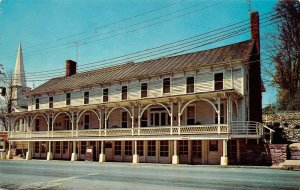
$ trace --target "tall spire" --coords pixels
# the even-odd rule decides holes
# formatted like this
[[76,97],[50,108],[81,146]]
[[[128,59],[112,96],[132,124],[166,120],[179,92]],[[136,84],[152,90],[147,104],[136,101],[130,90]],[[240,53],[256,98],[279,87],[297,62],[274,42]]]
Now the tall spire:
[[26,84],[25,72],[23,62],[22,52],[21,41],[19,44],[18,53],[17,55],[15,67],[13,77],[13,86],[19,86],[24,87],[28,86]]

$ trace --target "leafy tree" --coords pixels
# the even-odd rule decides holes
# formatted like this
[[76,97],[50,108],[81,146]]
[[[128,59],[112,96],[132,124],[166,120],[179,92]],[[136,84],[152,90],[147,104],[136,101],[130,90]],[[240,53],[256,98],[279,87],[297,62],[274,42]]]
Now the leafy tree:
[[275,54],[273,56],[273,62],[275,65],[276,70],[273,77],[274,83],[278,85],[279,89],[278,100],[279,98],[279,108],[286,110],[300,110],[300,2],[295,0],[289,0],[285,1],[279,1],[275,8],[276,15],[279,18],[280,22],[276,24],[275,28],[276,28],[275,32],[271,35],[273,39],[270,50],[274,50]]

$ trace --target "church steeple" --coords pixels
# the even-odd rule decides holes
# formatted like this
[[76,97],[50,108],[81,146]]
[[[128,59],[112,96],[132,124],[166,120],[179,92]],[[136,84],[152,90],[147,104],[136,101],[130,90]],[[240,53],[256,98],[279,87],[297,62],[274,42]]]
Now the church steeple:
[[13,86],[26,87],[27,87],[26,83],[25,72],[23,62],[22,50],[21,43],[20,41],[19,46],[16,61],[13,77]]

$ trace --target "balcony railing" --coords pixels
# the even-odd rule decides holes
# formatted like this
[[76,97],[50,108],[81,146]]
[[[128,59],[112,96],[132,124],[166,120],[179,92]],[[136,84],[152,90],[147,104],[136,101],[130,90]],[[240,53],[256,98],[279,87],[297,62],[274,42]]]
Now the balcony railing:
[[229,128],[227,124],[223,124],[219,125],[215,124],[213,125],[201,125],[177,126],[169,127],[171,126],[155,127],[129,128],[115,128],[107,129],[75,130],[48,131],[14,132],[10,132],[9,138],[52,138],[67,137],[65,138],[72,137],[107,137],[130,136],[154,136],[177,135],[188,135],[211,134],[229,134]]
[[[9,138],[16,138],[14,139],[23,138],[60,138],[83,137],[118,137],[141,136],[158,136],[181,135],[216,135],[225,134],[238,136],[245,137],[250,136],[259,138],[266,135],[265,129],[269,130],[271,134],[273,130],[259,123],[255,122],[243,121],[245,122],[234,121],[231,125],[225,124],[199,125],[173,126],[148,127],[136,128],[121,128],[99,129],[75,130],[44,131],[10,132]],[[271,135],[270,136],[270,142],[271,140]]]

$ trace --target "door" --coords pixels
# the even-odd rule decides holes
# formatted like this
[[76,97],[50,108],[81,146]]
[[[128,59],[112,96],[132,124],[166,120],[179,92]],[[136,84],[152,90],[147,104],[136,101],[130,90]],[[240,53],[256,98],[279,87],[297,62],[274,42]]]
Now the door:
[[113,161],[113,154],[112,143],[110,142],[106,142],[105,145],[105,160],[108,161]]

